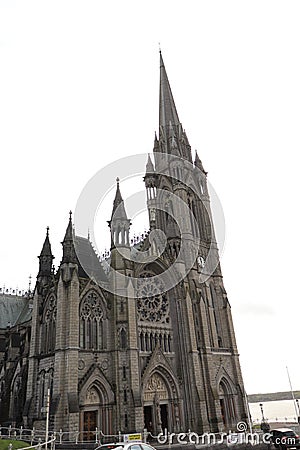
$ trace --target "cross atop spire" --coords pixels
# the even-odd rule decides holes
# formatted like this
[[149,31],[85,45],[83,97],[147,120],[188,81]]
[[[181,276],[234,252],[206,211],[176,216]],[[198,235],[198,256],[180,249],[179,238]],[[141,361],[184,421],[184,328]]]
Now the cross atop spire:
[[179,125],[180,122],[173,97],[170,85],[168,79],[162,56],[161,51],[160,52],[160,84],[159,117],[159,125],[165,127],[169,127],[170,123],[173,125]]

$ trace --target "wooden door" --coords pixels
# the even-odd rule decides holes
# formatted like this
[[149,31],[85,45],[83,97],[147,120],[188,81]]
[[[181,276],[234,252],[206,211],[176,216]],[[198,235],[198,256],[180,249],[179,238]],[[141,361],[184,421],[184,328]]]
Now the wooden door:
[[86,440],[90,441],[95,439],[95,432],[97,425],[97,411],[85,411],[84,414],[84,440]]

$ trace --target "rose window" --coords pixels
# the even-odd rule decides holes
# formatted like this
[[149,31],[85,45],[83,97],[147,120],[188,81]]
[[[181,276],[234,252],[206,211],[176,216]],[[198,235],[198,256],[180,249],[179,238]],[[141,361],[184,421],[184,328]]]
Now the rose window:
[[154,322],[169,323],[169,304],[167,296],[164,292],[163,286],[162,282],[151,274],[147,272],[141,276],[142,277],[138,280],[137,295],[137,306],[139,318],[140,321],[147,321]]

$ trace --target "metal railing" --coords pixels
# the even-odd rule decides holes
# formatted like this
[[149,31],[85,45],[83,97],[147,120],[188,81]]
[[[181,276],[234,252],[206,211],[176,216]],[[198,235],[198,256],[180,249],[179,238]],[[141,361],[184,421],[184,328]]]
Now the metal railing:
[[[54,443],[58,444],[71,443],[75,444],[88,443],[93,443],[99,445],[112,442],[122,442],[125,435],[120,432],[114,434],[106,435],[96,427],[95,430],[87,431],[64,431],[61,429],[58,431],[50,431],[48,441],[46,438],[46,430],[28,429],[22,427],[18,428],[12,427],[11,425],[6,427],[0,427],[0,439],[21,440],[30,443],[30,447],[26,447],[27,449],[34,448],[44,448],[47,443],[51,445],[48,447],[52,450]],[[149,433],[144,431],[141,435],[142,439],[146,442]]]
[[[48,440],[46,438],[46,430],[19,428],[9,427],[0,427],[0,438],[5,439],[29,442],[30,446],[18,450],[55,450],[56,445],[72,444],[76,445],[83,444],[94,444],[94,448],[103,444],[125,441],[128,435],[121,433],[120,431],[115,434],[105,434],[97,428],[91,431],[63,431],[62,429],[50,432]],[[151,433],[145,430],[141,433],[141,439],[144,443],[148,442],[153,445],[166,445],[170,446],[178,444],[184,444],[207,445],[212,446],[221,444],[230,445],[233,443],[243,443],[247,438],[247,434],[253,437],[252,445],[256,445],[260,443],[264,443],[263,439],[264,433],[259,429],[253,429],[253,433],[249,433],[246,429],[244,433],[230,432],[220,432],[216,433],[208,432],[202,434],[198,434],[188,429],[185,433],[180,432],[172,433],[166,429],[157,435]],[[9,443],[8,450],[13,450],[13,445]]]
[[[77,444],[86,443],[92,443],[100,445],[103,444],[115,442],[123,442],[126,434],[122,434],[119,430],[119,433],[106,435],[100,430],[96,427],[94,431],[73,431],[71,432],[60,429],[58,432],[54,432],[54,436],[56,437],[56,444],[71,443]],[[143,441],[146,442],[148,437],[149,432],[142,432],[141,435]]]
[[[24,447],[24,450],[34,449],[40,450],[42,449],[51,450],[55,450],[55,444],[56,438],[55,433],[50,433],[48,439],[46,439],[46,433],[44,430],[28,429],[22,427],[18,428],[15,428],[11,426],[5,427],[0,427],[0,439],[5,439],[13,441],[22,441],[30,443],[30,446]],[[8,446],[8,450],[13,450],[13,445],[11,442]],[[19,450],[23,450],[23,449],[17,449]]]

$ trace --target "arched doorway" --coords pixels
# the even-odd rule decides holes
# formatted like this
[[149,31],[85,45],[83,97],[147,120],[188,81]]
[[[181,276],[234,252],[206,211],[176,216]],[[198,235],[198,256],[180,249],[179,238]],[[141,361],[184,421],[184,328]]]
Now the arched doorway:
[[144,425],[146,429],[154,435],[163,431],[166,429],[168,430],[175,429],[179,426],[180,421],[179,412],[179,407],[177,399],[172,394],[172,390],[168,383],[158,372],[154,372],[149,378],[145,384],[143,397],[144,401]]
[[224,424],[226,428],[228,428],[235,424],[235,419],[236,415],[233,394],[231,387],[228,381],[224,378],[222,378],[219,385],[219,395],[220,403],[222,418]]
[[113,426],[112,421],[112,405],[108,401],[108,397],[103,387],[100,383],[93,383],[83,392],[81,394],[80,410],[81,412],[80,416],[82,437],[85,440],[94,440],[96,428],[106,434],[112,434],[112,430]]

